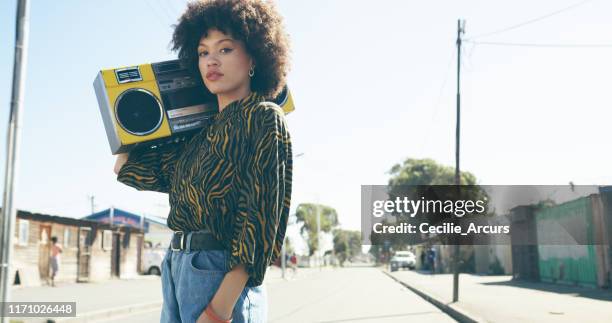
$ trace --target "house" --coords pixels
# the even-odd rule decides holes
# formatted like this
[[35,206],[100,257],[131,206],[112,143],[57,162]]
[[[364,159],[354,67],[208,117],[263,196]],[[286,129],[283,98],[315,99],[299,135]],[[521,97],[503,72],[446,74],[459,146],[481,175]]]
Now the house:
[[139,215],[114,207],[89,215],[82,219],[91,220],[103,223],[111,223],[111,217],[113,225],[122,225],[134,228],[140,228],[144,230],[144,235],[145,243],[149,243],[153,246],[164,248],[167,248],[173,232],[167,227],[166,220],[156,217],[148,215]]
[[50,266],[49,261],[51,245],[51,237],[55,236],[63,247],[63,251],[61,255],[60,269],[56,278],[56,282],[75,282],[98,281],[119,277],[130,277],[138,274],[143,245],[143,233],[141,229],[125,226],[114,226],[94,221],[36,213],[18,210],[16,218],[11,266],[11,281],[15,284],[30,286],[39,286],[46,282],[50,276]]

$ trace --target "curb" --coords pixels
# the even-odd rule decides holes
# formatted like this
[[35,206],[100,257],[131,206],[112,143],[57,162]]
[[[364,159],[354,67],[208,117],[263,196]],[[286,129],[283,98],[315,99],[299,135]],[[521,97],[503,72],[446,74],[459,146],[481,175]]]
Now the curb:
[[163,301],[156,301],[158,302],[143,303],[130,305],[103,310],[86,312],[86,313],[79,314],[75,317],[65,318],[58,318],[54,320],[57,323],[87,322],[91,322],[100,320],[104,319],[108,320],[125,315],[143,311],[161,308]]
[[458,305],[451,303],[446,303],[433,296],[426,293],[400,280],[384,270],[381,270],[384,274],[391,278],[438,308],[459,322],[464,323],[468,323],[487,322],[481,318],[469,313],[462,309]]

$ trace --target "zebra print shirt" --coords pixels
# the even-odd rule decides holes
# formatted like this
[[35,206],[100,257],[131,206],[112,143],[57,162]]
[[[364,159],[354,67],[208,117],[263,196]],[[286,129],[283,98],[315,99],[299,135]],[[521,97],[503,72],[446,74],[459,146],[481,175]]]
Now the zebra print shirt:
[[136,189],[169,193],[170,211],[167,222],[169,229],[187,231],[209,229],[228,251],[227,271],[239,264],[244,264],[249,277],[246,286],[257,286],[262,284],[267,267],[279,257],[287,226],[290,205],[292,181],[292,146],[283,111],[278,105],[267,101],[255,91],[248,96],[231,103],[215,116],[211,125],[184,142],[155,149],[130,151],[128,160],[121,168],[116,180]]

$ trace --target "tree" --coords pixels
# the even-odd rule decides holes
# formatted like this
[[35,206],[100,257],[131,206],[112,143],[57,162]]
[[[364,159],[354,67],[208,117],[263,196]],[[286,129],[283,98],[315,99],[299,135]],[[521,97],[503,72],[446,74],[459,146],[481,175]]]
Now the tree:
[[[388,173],[390,177],[388,183],[388,200],[393,200],[397,197],[409,196],[413,199],[425,198],[427,200],[453,200],[462,199],[479,200],[488,198],[486,192],[477,185],[477,179],[472,173],[463,171],[460,175],[461,190],[457,196],[458,191],[454,189],[455,168],[439,164],[431,159],[418,159],[408,158],[402,162],[393,165]],[[392,248],[399,251],[409,244],[416,244],[424,242],[424,237],[416,235],[378,234],[372,232],[371,237],[373,244],[381,245],[385,241],[389,241]],[[417,225],[423,222],[434,224],[450,219],[442,214],[430,214],[413,218],[405,217],[397,217],[397,221]],[[383,223],[389,222],[383,219]],[[443,237],[438,235],[438,239]]]
[[360,231],[354,231],[338,229],[334,231],[334,236],[333,240],[334,244],[334,250],[336,257],[338,257],[341,266],[344,266],[344,262],[348,259],[356,255],[361,253],[361,235]]
[[[454,167],[446,166],[437,163],[431,159],[416,159],[408,158],[401,164],[395,164],[388,173],[390,177],[388,186],[411,185],[454,185],[455,170]],[[476,185],[476,178],[472,173],[462,171],[460,175],[460,185]]]
[[301,203],[296,209],[296,223],[302,225],[300,232],[303,236],[307,236],[307,241],[309,249],[309,255],[311,256],[319,249],[317,231],[317,216],[319,211],[321,213],[320,226],[321,232],[329,233],[339,225],[337,211],[333,208],[328,206],[310,203]]

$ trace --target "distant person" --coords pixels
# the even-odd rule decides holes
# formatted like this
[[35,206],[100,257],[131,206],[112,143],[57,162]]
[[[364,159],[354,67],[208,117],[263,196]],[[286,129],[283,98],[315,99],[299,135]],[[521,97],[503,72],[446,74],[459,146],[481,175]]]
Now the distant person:
[[57,237],[53,236],[51,239],[52,244],[51,249],[50,261],[51,273],[51,286],[55,286],[54,280],[59,270],[59,266],[61,259],[60,260],[60,255],[63,251],[63,250],[62,246],[58,243],[58,241]]
[[290,265],[292,269],[294,275],[296,275],[297,271],[297,257],[295,253],[294,252],[290,258]]
[[431,247],[428,252],[428,260],[430,267],[431,271],[431,275],[435,273],[435,265],[436,251],[434,247]]
[[420,255],[421,267],[423,268],[427,267],[427,264],[425,262],[425,257],[426,259],[425,252],[426,251],[421,251]]

